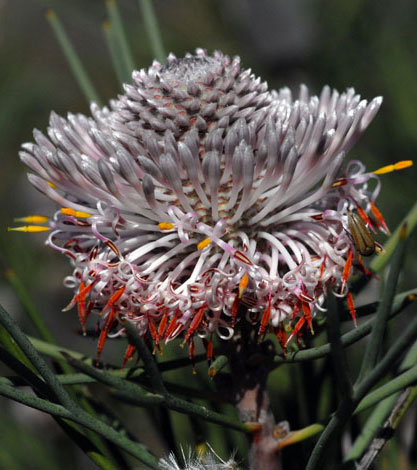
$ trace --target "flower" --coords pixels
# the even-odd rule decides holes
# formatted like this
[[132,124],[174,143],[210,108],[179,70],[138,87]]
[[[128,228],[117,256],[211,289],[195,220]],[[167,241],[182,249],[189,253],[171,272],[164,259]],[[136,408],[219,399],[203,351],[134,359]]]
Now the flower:
[[[68,308],[77,305],[82,326],[90,312],[99,313],[101,329],[98,351],[100,355],[106,336],[124,334],[123,320],[133,323],[141,335],[151,335],[155,345],[182,335],[192,354],[194,336],[206,338],[211,357],[211,337],[215,332],[224,340],[231,339],[240,321],[244,319],[259,327],[260,338],[271,325],[283,346],[288,342],[285,330],[292,329],[291,338],[307,325],[312,329],[312,317],[322,309],[328,288],[347,298],[354,314],[347,283],[353,264],[365,271],[359,255],[358,236],[374,226],[384,231],[388,229],[374,203],[380,189],[379,177],[355,159],[342,168],[346,154],[373,119],[383,101],[379,96],[368,104],[351,88],[340,94],[326,86],[319,97],[310,95],[304,84],[295,100],[288,88],[269,92],[267,84],[240,66],[240,59],[217,52],[210,56],[200,49],[180,60],[171,54],[165,67],[156,61],[149,69],[133,72],[134,85],[124,85],[125,93],[101,110],[93,102],[90,116],[68,114],[67,120],[52,113],[46,136],[35,129],[35,143],[24,144],[20,159],[35,172],[28,175],[31,183],[61,207],[46,226],[22,227],[28,231],[51,230],[46,244],[69,257],[74,271],[63,282],[76,293]],[[356,237],[350,234],[352,217],[356,217]],[[370,179],[375,181],[374,189],[369,188]]]
[[176,458],[174,453],[170,453],[167,459],[164,458],[159,461],[159,466],[160,470],[237,470],[238,466],[235,460],[235,456],[233,455],[226,461],[220,458],[215,452],[209,444],[204,444],[205,450],[197,455],[195,455],[189,450],[187,456],[181,447],[181,456],[184,463],[184,467],[180,466]]

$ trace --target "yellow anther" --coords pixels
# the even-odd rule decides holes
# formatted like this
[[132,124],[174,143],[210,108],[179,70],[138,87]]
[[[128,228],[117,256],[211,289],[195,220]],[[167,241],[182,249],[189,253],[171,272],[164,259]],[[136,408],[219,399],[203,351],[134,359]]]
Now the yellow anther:
[[56,187],[57,186],[53,183],[49,181],[46,181],[46,182],[51,188],[55,189]]
[[197,248],[200,250],[202,250],[208,246],[211,242],[211,240],[210,238],[206,238],[197,244]]
[[413,161],[411,160],[407,160],[403,161],[400,161],[394,164],[396,170],[401,170],[409,167],[413,165]]
[[163,231],[170,230],[172,230],[174,227],[174,225],[170,223],[166,222],[162,222],[158,224],[159,229]]
[[49,231],[51,227],[32,225],[34,226],[9,227],[8,226],[8,231],[17,231],[31,233],[37,233],[47,231]]
[[33,224],[42,224],[48,222],[49,218],[49,217],[38,215],[31,215],[33,216],[29,216],[20,218],[15,218],[14,221],[17,222],[23,222]]
[[407,160],[403,161],[400,161],[394,164],[388,165],[380,168],[374,171],[373,173],[377,175],[381,174],[385,174],[393,171],[400,170],[407,168],[413,165],[413,161],[411,160]]
[[246,290],[249,281],[249,277],[247,273],[245,271],[245,273],[242,277],[239,283],[239,299],[241,299],[245,290]]
[[78,218],[88,218],[92,216],[92,214],[85,212],[81,211],[77,211],[71,208],[61,208],[60,210],[62,214],[69,216],[72,216]]

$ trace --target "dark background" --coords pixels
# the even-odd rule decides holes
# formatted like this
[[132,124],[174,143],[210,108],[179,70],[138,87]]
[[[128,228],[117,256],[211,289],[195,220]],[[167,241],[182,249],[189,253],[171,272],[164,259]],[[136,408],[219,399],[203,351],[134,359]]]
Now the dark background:
[[[382,94],[384,105],[369,129],[349,156],[363,160],[371,170],[401,160],[413,159],[417,141],[417,2],[410,0],[386,1],[356,0],[227,0],[159,0],[155,4],[166,50],[174,52],[178,57],[199,47],[241,56],[243,64],[268,81],[271,89],[289,85],[296,92],[300,83],[304,83],[317,95],[325,83],[342,91],[352,85],[366,100]],[[45,9],[52,6],[61,18],[104,103],[121,91],[104,40],[101,25],[106,16],[104,2],[97,0],[50,1],[20,0],[0,0],[0,224],[1,272],[12,267],[30,292],[62,345],[94,354],[95,340],[85,339],[76,334],[78,324],[75,312],[60,312],[72,295],[62,287],[62,279],[70,271],[67,260],[43,246],[44,234],[7,233],[7,226],[13,224],[13,218],[34,213],[51,213],[54,207],[27,183],[24,166],[19,162],[18,151],[21,143],[31,140],[33,127],[45,130],[51,109],[64,116],[68,112],[89,113],[88,105],[76,83],[45,18]],[[53,445],[62,438],[51,425],[49,418],[13,405],[0,421],[0,469],[38,468],[35,459],[51,455],[51,469],[58,468],[91,468],[71,447]],[[415,182],[417,166],[403,171],[381,176],[383,187],[378,202],[390,228],[394,229],[416,200]],[[137,0],[120,0],[119,4],[138,68],[148,67],[153,59]],[[0,302],[24,324],[23,310],[3,276],[0,281]],[[415,287],[417,237],[411,236],[402,289]],[[106,350],[107,358],[123,349],[124,345],[115,345]],[[29,452],[20,453],[18,443],[25,437]],[[154,450],[161,452],[161,447],[156,444]]]

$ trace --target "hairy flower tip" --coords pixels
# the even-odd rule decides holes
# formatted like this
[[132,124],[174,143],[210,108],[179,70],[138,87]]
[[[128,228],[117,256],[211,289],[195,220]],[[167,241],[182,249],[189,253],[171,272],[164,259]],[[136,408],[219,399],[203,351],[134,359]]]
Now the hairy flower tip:
[[[374,204],[380,187],[377,175],[367,172],[360,161],[352,161],[342,168],[345,155],[372,120],[383,100],[377,97],[368,104],[350,89],[340,94],[326,86],[319,97],[310,95],[304,85],[295,99],[287,88],[270,92],[265,83],[240,66],[240,60],[216,52],[211,56],[199,50],[181,60],[170,54],[166,67],[156,62],[147,70],[133,72],[134,85],[125,85],[125,93],[103,110],[92,104],[92,117],[69,114],[67,120],[52,113],[47,135],[34,131],[35,144],[24,144],[20,159],[36,173],[28,175],[31,183],[61,207],[50,222],[49,245],[70,257],[74,270],[64,283],[76,292],[69,307],[77,304],[82,325],[90,312],[100,313],[101,345],[107,335],[124,334],[122,320],[133,322],[141,335],[151,335],[155,344],[169,341],[182,333],[192,349],[194,335],[209,339],[215,331],[224,339],[231,339],[241,318],[260,326],[259,336],[272,326],[282,339],[286,329],[293,327],[293,336],[304,325],[311,327],[311,319],[322,306],[328,287],[344,296],[348,291],[348,280],[352,267],[364,268],[360,260],[360,235],[373,224],[378,228],[386,227]],[[355,214],[356,234],[349,233],[351,214]],[[369,179],[377,183],[370,190]],[[372,221],[371,211],[379,220]]]
[[227,461],[223,460],[215,453],[213,449],[209,446],[208,451],[199,456],[195,456],[190,450],[187,457],[182,449],[182,459],[185,465],[181,466],[174,455],[172,452],[167,459],[161,459],[159,462],[159,468],[162,470],[238,470],[238,466],[233,455]]

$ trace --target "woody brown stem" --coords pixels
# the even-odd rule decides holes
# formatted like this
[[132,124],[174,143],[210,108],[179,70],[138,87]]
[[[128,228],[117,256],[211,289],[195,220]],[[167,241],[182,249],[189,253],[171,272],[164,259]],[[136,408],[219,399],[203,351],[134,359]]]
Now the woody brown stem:
[[277,441],[275,435],[276,426],[274,416],[269,406],[269,400],[268,393],[264,390],[257,388],[245,392],[241,401],[236,404],[241,418],[251,413],[255,412],[257,417],[256,422],[261,425],[261,429],[252,436],[249,454],[249,460],[250,470],[282,470],[281,455],[277,452]]
[[270,408],[270,401],[266,387],[266,383],[271,367],[271,363],[274,356],[274,348],[271,342],[267,341],[259,344],[257,338],[256,330],[251,328],[241,330],[241,335],[227,345],[227,353],[230,362],[231,372],[227,377],[223,376],[223,380],[218,380],[218,385],[221,391],[228,393],[230,399],[235,405],[242,422],[253,427],[254,431],[250,438],[249,465],[249,470],[282,470],[281,458],[277,450],[278,441],[282,436],[277,436],[277,427],[274,416]]

